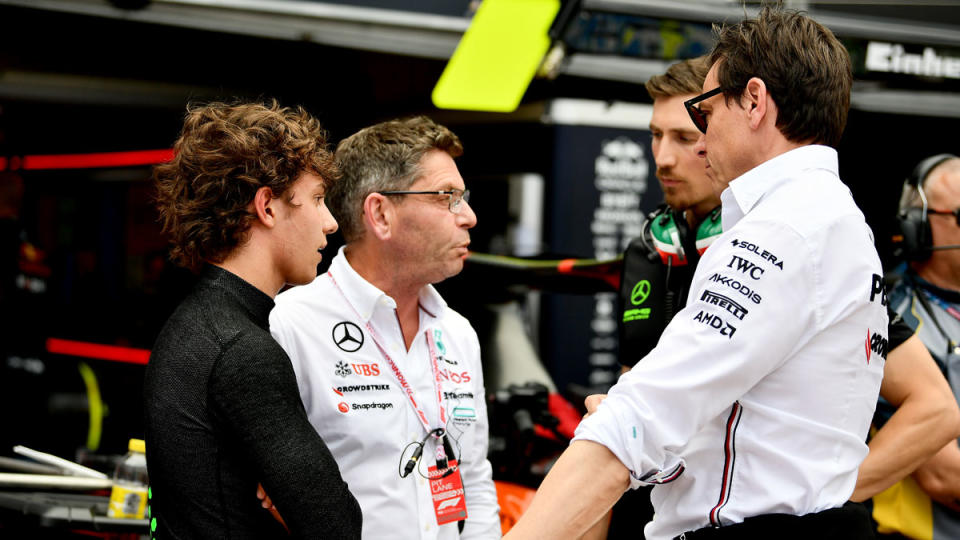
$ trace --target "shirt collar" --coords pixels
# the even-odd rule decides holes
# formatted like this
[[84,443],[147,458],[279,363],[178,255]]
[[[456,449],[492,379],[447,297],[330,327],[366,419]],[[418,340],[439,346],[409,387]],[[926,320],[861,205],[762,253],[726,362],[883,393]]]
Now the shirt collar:
[[[352,267],[347,259],[344,246],[339,249],[329,268],[329,273],[333,276],[346,299],[353,306],[364,321],[369,321],[378,307],[396,310],[397,305],[394,299],[366,280]],[[432,317],[440,317],[447,305],[443,299],[432,285],[427,285],[419,291],[419,301],[421,308]]]
[[838,169],[838,158],[836,150],[830,147],[819,145],[807,145],[786,152],[762,163],[730,182],[721,194],[723,231],[728,230],[753,209],[766,194],[774,191],[787,182],[797,179],[797,173],[805,170],[820,169],[826,170],[839,178]]
[[944,289],[931,283],[922,278],[911,268],[907,273],[908,279],[913,281],[915,286],[927,290],[932,294],[950,303],[956,304],[960,303],[960,292],[946,289]]
[[274,305],[274,299],[240,277],[221,267],[207,263],[201,272],[200,283],[206,286],[222,289],[235,298],[244,309],[252,318],[255,324],[266,330],[269,329],[268,316]]
[[433,318],[437,318],[441,317],[447,305],[445,301],[432,285],[428,285],[422,288],[419,294],[419,302],[420,308]]

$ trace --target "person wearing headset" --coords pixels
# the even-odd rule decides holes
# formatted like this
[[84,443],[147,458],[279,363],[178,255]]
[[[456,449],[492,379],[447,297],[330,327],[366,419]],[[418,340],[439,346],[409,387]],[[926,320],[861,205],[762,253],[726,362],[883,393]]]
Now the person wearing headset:
[[460,273],[477,218],[468,202],[469,193],[453,159],[463,154],[460,139],[449,130],[425,117],[379,123],[355,133],[337,145],[336,158],[343,176],[330,194],[330,203],[346,242],[326,272],[309,284],[280,294],[269,319],[272,334],[291,357],[308,417],[329,446],[363,511],[363,539],[453,540],[499,538],[501,533],[497,500],[488,453],[488,424],[478,337],[468,321],[449,307],[432,285]]
[[[895,252],[908,262],[894,273],[895,283],[889,296],[891,307],[914,329],[948,380],[955,400],[960,398],[960,157],[948,154],[939,154],[921,161],[904,183],[898,216],[900,234],[894,238]],[[873,515],[881,534],[892,533],[910,538],[939,540],[960,538],[960,448],[954,438],[904,480],[874,497]],[[881,422],[895,409],[882,399],[878,405],[877,417]]]
[[[625,251],[620,291],[621,321],[619,325],[619,358],[624,374],[653,349],[667,324],[686,304],[690,282],[701,255],[722,232],[720,221],[721,200],[715,192],[702,160],[693,149],[700,134],[683,107],[683,102],[699,94],[710,65],[707,57],[699,57],[672,64],[665,73],[650,78],[644,85],[653,102],[650,124],[652,154],[656,167],[656,176],[664,196],[664,203],[647,216],[641,235],[632,240]],[[654,516],[649,496],[652,487],[647,486],[626,492],[613,509],[608,529],[605,519],[585,537],[591,539],[642,538],[642,527]]]
[[[675,63],[663,74],[652,77],[644,86],[654,101],[651,121],[652,153],[666,203],[649,215],[642,236],[632,241],[625,253],[620,295],[624,310],[620,341],[621,361],[625,372],[654,347],[670,318],[686,304],[689,285],[700,256],[721,232],[719,218],[721,200],[712,188],[711,179],[693,148],[699,132],[683,108],[683,102],[697,95],[709,68],[706,56]],[[889,402],[897,405],[895,420],[886,423],[870,440],[870,453],[861,465],[852,500],[861,502],[895,483],[960,432],[960,412],[945,380],[913,331],[900,317],[890,312],[889,349],[880,393]],[[590,538],[643,538],[638,529],[652,517],[649,495],[650,486],[626,493],[614,507],[608,532],[602,524],[591,532]],[[587,400],[588,414],[594,410],[604,396],[594,396]],[[743,283],[737,291],[746,298],[753,298],[756,293]],[[643,308],[649,309],[645,318],[630,316]]]
[[675,63],[663,74],[652,77],[644,86],[653,100],[653,109],[650,124],[652,154],[656,167],[656,175],[664,195],[664,203],[646,217],[642,235],[632,240],[625,252],[620,295],[623,312],[620,330],[620,363],[628,369],[653,348],[670,319],[685,305],[692,276],[701,255],[722,232],[720,221],[720,201],[702,160],[693,149],[700,134],[683,107],[683,102],[698,95],[710,65],[706,56]]

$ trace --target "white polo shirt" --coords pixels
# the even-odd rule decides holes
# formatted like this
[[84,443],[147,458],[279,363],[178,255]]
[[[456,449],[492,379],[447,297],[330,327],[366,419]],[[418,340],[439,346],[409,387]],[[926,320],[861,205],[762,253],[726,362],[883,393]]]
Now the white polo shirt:
[[858,467],[868,451],[865,441],[880,387],[887,345],[887,316],[880,281],[882,271],[870,231],[847,188],[838,177],[836,151],[815,144],[790,151],[764,163],[731,182],[721,196],[723,233],[707,250],[695,271],[687,306],[674,317],[655,349],[619,380],[595,414],[580,424],[575,438],[597,442],[609,448],[631,472],[633,486],[662,483],[652,491],[655,519],[644,529],[649,540],[666,540],[688,530],[739,523],[748,517],[768,513],[806,514],[843,505],[854,491]]
[[[431,285],[421,290],[419,333],[407,352],[395,310],[395,301],[352,270],[341,248],[327,272],[308,284],[279,294],[270,317],[271,332],[291,358],[307,415],[329,448],[363,512],[363,539],[470,539],[501,538],[499,512],[490,464],[487,460],[488,426],[478,338],[467,320],[450,308]],[[423,439],[426,432],[410,402],[365,325],[371,324],[389,355],[412,386],[417,402],[434,428],[439,426],[438,402],[428,345],[423,332],[434,331],[443,380],[441,391],[454,453],[460,456],[468,518],[461,536],[456,522],[438,526],[428,482],[422,475],[435,462],[433,438],[425,447],[418,471],[403,479],[398,473],[410,454],[408,444]],[[408,450],[401,464],[401,453]]]

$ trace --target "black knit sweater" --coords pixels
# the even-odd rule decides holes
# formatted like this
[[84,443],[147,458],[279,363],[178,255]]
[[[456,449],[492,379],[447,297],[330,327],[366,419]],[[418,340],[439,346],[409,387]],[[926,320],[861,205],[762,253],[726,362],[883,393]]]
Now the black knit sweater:
[[350,493],[329,450],[308,421],[288,356],[268,333],[268,316],[274,300],[237,276],[218,267],[207,266],[198,285],[171,316],[158,337],[147,368],[145,383],[146,444],[152,495],[151,512],[156,521],[155,539],[273,538],[287,537],[281,526],[258,504],[256,485],[261,482],[296,538],[359,538],[362,518],[358,503]]

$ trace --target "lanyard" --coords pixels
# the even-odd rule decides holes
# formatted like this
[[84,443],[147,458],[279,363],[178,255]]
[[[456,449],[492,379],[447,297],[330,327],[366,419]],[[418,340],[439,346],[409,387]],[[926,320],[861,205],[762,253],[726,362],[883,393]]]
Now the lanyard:
[[[424,412],[417,402],[413,389],[396,364],[386,350],[381,339],[369,321],[365,321],[343,292],[329,270],[327,275],[335,287],[357,316],[358,320],[362,321],[366,327],[377,348],[389,366],[412,406],[425,430],[428,434],[435,431],[431,426]],[[434,378],[434,387],[436,391],[439,415],[441,434],[435,437],[440,438],[447,423],[446,414],[442,401],[442,381],[433,333],[429,329],[424,332],[427,342],[431,360],[431,366]],[[442,444],[437,444],[437,456],[445,455]]]
[[960,320],[960,312],[955,308],[939,297],[926,290],[921,288],[920,290],[931,300],[953,317],[958,320]]
[[946,370],[947,360],[951,354],[960,354],[960,349],[943,328],[938,321],[936,315],[930,306],[925,300],[925,298],[929,299],[935,303],[955,319],[960,320],[960,313],[941,298],[920,287],[916,287],[916,290],[922,293],[914,296],[920,301],[924,308],[929,314],[931,321],[937,329],[946,342],[947,346],[946,353],[944,357],[944,364],[942,368],[946,377]]

